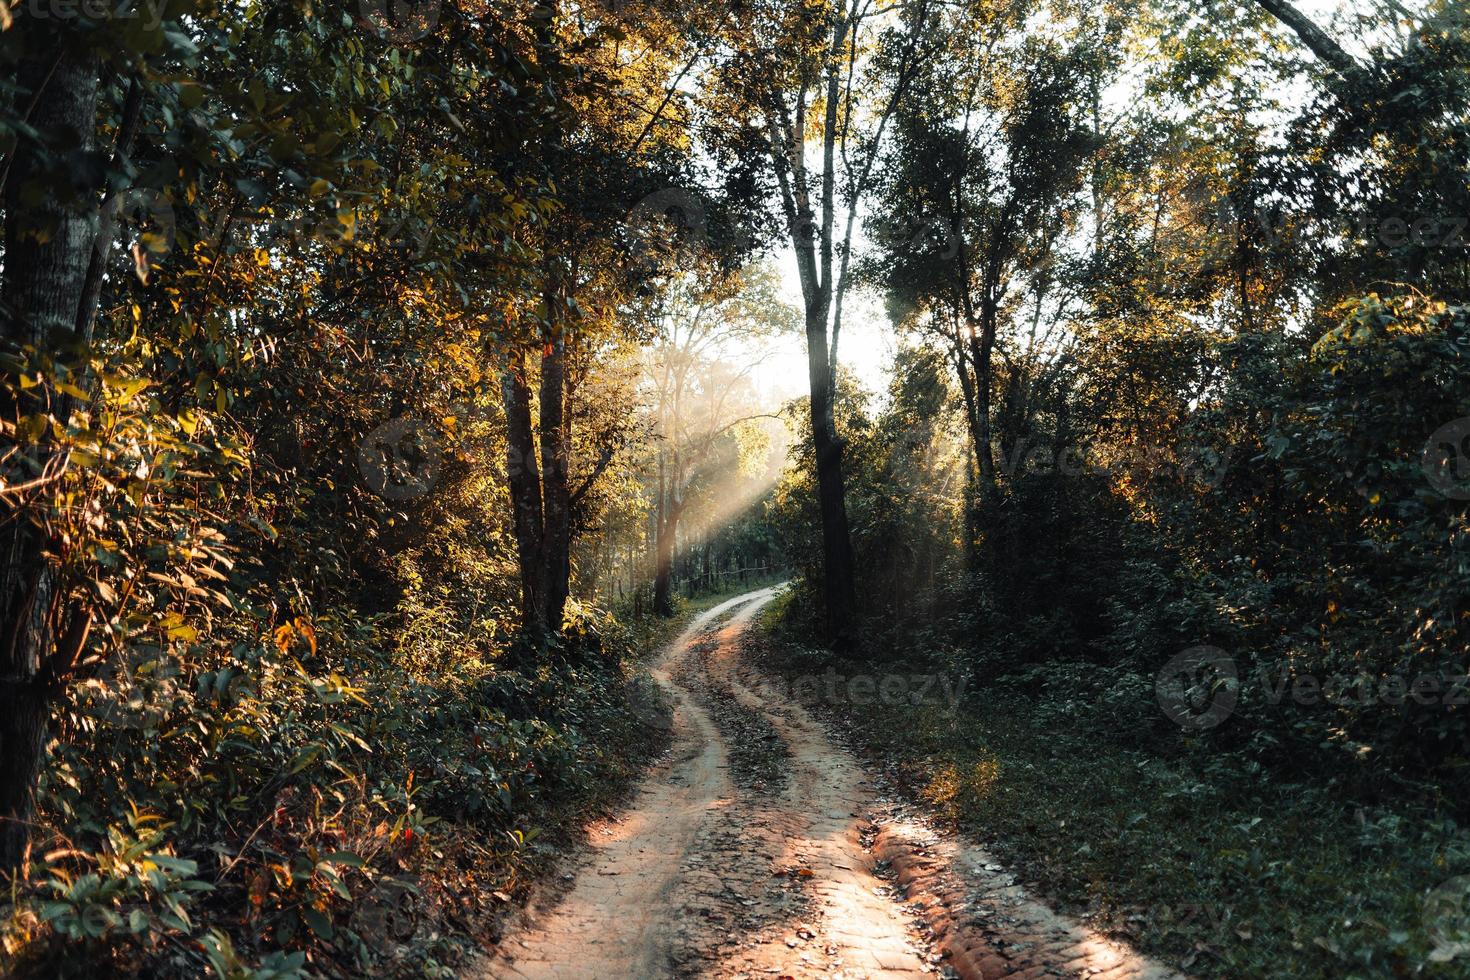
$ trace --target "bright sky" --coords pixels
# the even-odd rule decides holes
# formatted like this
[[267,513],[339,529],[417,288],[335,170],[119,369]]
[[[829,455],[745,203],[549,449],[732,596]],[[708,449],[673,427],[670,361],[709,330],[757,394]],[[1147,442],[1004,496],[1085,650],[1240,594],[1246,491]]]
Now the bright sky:
[[[897,350],[897,337],[884,312],[880,300],[861,294],[850,294],[844,306],[844,323],[838,349],[840,364],[855,374],[868,389],[878,392],[885,390],[888,384],[889,370]],[[809,391],[805,339],[804,335],[796,334],[781,339],[775,347],[775,352],[754,371],[756,389],[769,399],[781,401],[805,395]],[[783,297],[796,309],[801,309],[802,302],[793,253],[788,249],[776,258],[783,278]]]

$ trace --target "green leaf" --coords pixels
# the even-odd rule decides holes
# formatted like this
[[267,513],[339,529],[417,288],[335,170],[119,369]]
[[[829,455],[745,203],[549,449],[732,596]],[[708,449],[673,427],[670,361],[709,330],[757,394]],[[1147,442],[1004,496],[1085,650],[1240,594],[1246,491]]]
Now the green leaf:
[[360,856],[348,851],[337,851],[323,857],[320,863],[345,865],[356,868],[366,867],[366,863]]
[[319,910],[313,907],[309,906],[302,910],[302,917],[310,929],[320,938],[330,941],[334,935],[334,930],[330,918]]

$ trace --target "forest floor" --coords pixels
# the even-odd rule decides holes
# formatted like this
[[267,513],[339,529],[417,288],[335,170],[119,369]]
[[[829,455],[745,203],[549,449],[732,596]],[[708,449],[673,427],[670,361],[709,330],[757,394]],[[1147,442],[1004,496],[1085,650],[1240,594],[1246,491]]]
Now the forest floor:
[[470,975],[508,980],[626,977],[1029,977],[1162,978],[1179,976],[1038,903],[988,852],[928,824],[917,811],[888,792],[881,775],[839,744],[813,716],[746,660],[753,619],[778,593],[771,587],[741,595],[700,614],[661,654],[652,671],[673,710],[650,704],[646,722],[671,727],[671,748],[645,780],[626,811],[591,828],[589,845],[533,901]]

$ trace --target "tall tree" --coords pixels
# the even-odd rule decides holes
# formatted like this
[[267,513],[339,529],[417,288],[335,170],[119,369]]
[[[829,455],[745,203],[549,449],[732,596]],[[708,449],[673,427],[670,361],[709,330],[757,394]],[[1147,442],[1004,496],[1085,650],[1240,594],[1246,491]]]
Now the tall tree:
[[[625,293],[639,286],[643,270],[620,265],[609,248],[626,223],[640,219],[622,203],[626,189],[672,183],[687,151],[676,125],[684,111],[675,97],[687,67],[680,60],[687,35],[649,4],[635,31],[625,22],[568,13],[555,3],[539,6],[531,16],[538,54],[558,107],[555,129],[520,148],[525,161],[555,179],[563,206],[540,223],[532,245],[541,258],[536,277],[540,303],[517,311],[507,333],[511,351],[502,371],[502,400],[508,427],[508,488],[513,504],[523,593],[522,626],[537,649],[561,631],[573,575],[572,560],[577,505],[591,484],[573,485],[576,362],[597,347],[603,334],[632,329],[620,312]],[[610,462],[605,441],[585,480],[594,481]]]
[[[78,322],[90,323],[95,311],[82,309],[102,174],[90,163],[96,147],[100,61],[92,39],[71,21],[27,17],[14,29],[23,33],[26,52],[15,78],[20,96],[28,107],[25,122],[35,137],[19,140],[4,164],[4,278],[0,298],[7,355],[38,356],[42,362],[76,347]],[[92,610],[76,601],[57,581],[57,543],[43,516],[23,511],[0,527],[0,785],[0,872],[13,872],[27,863],[37,772],[42,761],[49,711],[60,681],[67,676],[91,628]],[[56,480],[69,462],[47,424],[26,459],[39,487]],[[7,423],[17,428],[33,412],[49,413],[70,397],[48,382],[28,399],[3,406]]]
[[[931,6],[926,2],[892,11],[871,0],[855,0],[789,5],[777,0],[742,8],[733,43],[717,74],[711,115],[719,118],[715,139],[729,159],[754,151],[768,165],[796,264],[804,307],[811,419],[824,556],[823,592],[829,641],[840,647],[851,643],[856,601],[852,545],[843,472],[843,441],[835,422],[836,381],[844,302],[852,283],[852,244],[860,210],[893,109],[929,52],[925,42]],[[865,53],[876,32],[886,29],[904,40],[891,64],[873,65]]]
[[1007,321],[1022,318],[1021,285],[1030,286],[1032,330],[1057,311],[1049,309],[1061,240],[1075,230],[1087,161],[1093,152],[1093,137],[1086,122],[1086,50],[1036,30],[1023,36],[1022,25],[1040,23],[1038,10],[1022,3],[999,8],[981,3],[951,8],[933,30],[947,41],[945,52],[926,64],[895,112],[895,137],[885,158],[877,210],[888,233],[878,237],[872,273],[902,318],[916,317],[943,337],[960,382],[983,505],[993,503],[998,481],[993,430],[996,407],[997,348]]

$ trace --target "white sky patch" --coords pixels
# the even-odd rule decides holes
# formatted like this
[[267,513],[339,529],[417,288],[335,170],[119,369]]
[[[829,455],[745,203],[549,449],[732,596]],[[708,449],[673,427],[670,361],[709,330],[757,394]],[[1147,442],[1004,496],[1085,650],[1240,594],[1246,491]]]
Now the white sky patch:
[[[852,372],[867,389],[879,394],[887,389],[898,344],[898,338],[883,309],[879,298],[860,292],[849,293],[844,306],[844,320],[838,348],[839,361],[843,368]],[[772,346],[772,353],[753,372],[755,386],[764,398],[779,402],[806,395],[808,391],[808,373],[805,336],[800,333],[779,338]],[[803,306],[793,251],[787,247],[775,259],[782,276],[783,298],[799,311]]]

